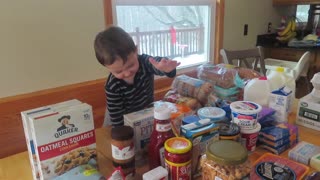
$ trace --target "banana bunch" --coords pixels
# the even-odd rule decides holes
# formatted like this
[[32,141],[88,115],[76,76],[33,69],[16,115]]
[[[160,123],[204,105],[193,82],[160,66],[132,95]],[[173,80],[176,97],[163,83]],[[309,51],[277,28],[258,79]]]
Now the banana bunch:
[[295,19],[291,19],[287,24],[285,28],[279,32],[278,31],[278,36],[275,38],[281,42],[287,42],[291,40],[292,38],[296,37],[297,33],[296,32],[296,23]]

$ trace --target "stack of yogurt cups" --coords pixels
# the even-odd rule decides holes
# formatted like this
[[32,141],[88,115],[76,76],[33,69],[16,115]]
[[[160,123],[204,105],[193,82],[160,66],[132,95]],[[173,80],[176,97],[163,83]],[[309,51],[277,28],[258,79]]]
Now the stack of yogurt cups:
[[258,115],[262,109],[261,105],[258,104],[250,101],[235,101],[230,104],[230,106],[232,114],[232,121],[237,124],[240,128],[241,138],[241,142],[247,149],[247,150],[251,152],[255,150],[260,129],[261,131],[261,126],[258,122]]

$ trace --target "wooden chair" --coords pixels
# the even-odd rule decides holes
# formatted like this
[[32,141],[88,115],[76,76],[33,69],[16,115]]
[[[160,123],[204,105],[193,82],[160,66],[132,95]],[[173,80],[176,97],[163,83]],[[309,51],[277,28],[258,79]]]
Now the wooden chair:
[[[258,47],[252,49],[240,50],[234,50],[234,51],[223,49],[219,50],[225,64],[230,64],[235,65],[240,67],[244,67],[255,70],[262,73],[265,77],[266,75],[266,70],[264,60],[263,52],[262,48],[258,46]],[[234,64],[234,60],[236,60],[238,64]]]

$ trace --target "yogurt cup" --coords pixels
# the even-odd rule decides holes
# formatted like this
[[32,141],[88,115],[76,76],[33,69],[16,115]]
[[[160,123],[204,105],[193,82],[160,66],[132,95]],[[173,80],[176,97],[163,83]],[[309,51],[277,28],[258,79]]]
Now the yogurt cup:
[[250,130],[255,129],[257,124],[258,115],[262,108],[259,104],[249,101],[237,101],[231,103],[230,106],[232,113],[232,118],[234,123],[238,124],[239,127],[240,125],[241,130],[243,129]]
[[254,151],[256,147],[257,139],[258,139],[259,131],[261,130],[261,126],[260,123],[257,123],[256,128],[249,130],[245,129],[241,129],[241,144],[246,147],[248,151]]
[[225,119],[226,113],[223,109],[216,107],[202,107],[204,108],[200,108],[197,112],[197,113],[201,120],[202,119],[209,119],[214,122],[220,121]]

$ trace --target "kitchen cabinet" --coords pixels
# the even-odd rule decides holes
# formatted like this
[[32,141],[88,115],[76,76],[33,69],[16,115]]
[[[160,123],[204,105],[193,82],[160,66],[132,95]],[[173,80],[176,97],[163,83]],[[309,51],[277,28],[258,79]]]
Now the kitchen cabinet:
[[273,1],[273,5],[290,5],[305,4],[320,4],[320,0],[273,0],[272,3]]

